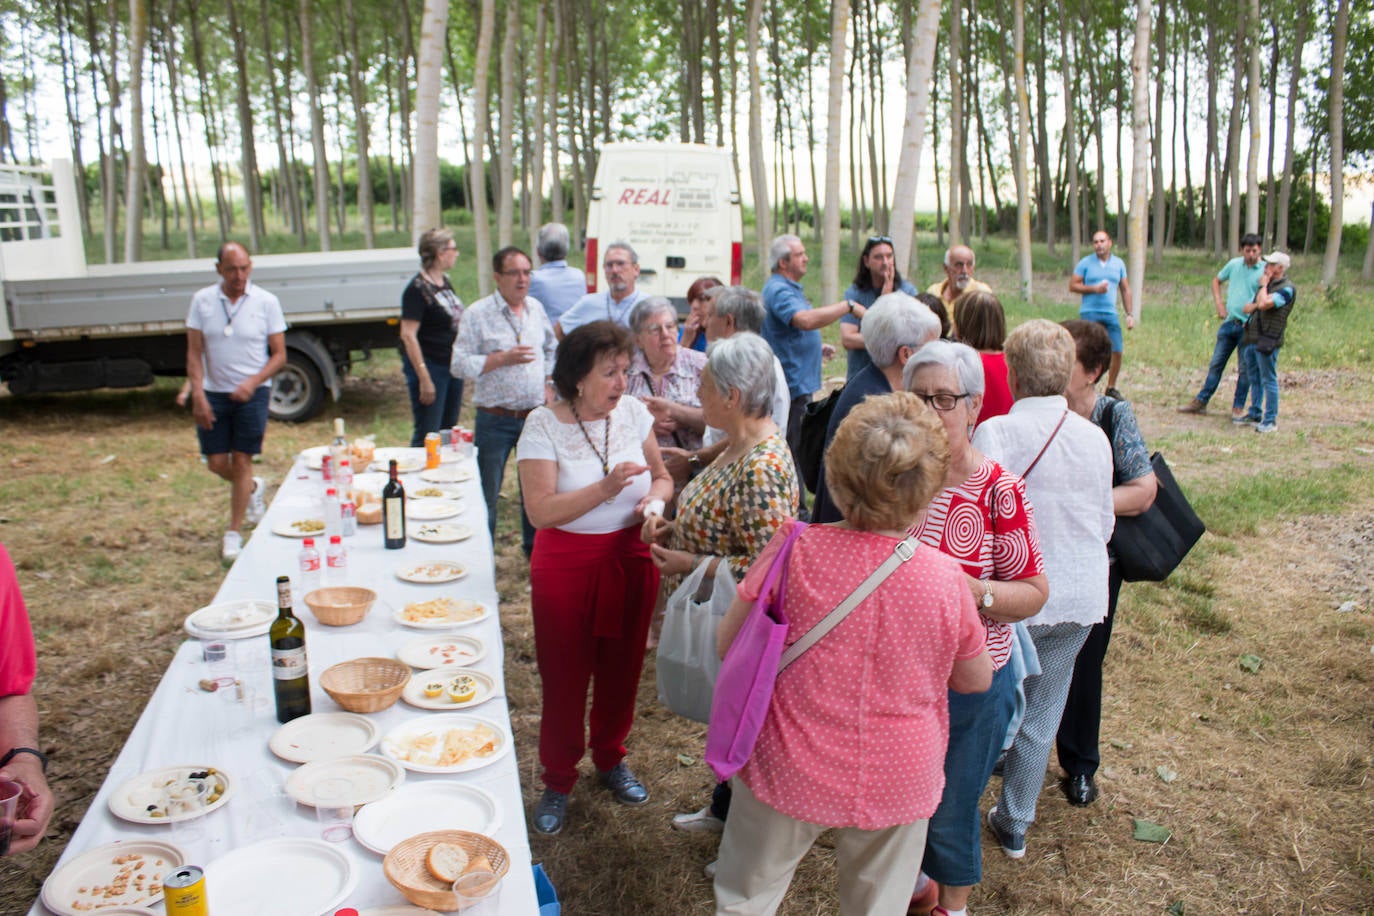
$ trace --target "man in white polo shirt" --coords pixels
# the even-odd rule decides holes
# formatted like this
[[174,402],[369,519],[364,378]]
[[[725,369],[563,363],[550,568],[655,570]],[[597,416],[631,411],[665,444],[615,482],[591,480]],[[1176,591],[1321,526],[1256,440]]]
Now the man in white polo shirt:
[[219,250],[216,268],[222,281],[198,291],[193,297],[187,319],[187,375],[200,444],[210,470],[231,485],[231,522],[223,537],[222,557],[232,561],[242,550],[242,522],[260,520],[266,509],[263,478],[252,476],[252,456],[260,453],[268,415],[271,378],[285,365],[285,321],[277,296],[250,284],[251,260],[246,248],[237,242],[226,242]]

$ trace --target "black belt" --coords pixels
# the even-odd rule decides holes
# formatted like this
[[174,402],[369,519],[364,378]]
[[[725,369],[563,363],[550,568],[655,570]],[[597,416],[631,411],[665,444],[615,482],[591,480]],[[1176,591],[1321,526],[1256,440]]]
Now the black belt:
[[477,410],[497,416],[521,419],[525,418],[532,412],[533,408],[522,410],[514,410],[498,407],[477,406]]

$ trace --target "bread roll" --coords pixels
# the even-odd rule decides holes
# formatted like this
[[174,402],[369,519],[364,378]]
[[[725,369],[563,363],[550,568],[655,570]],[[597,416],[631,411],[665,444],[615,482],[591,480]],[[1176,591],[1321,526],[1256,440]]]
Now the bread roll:
[[468,865],[469,858],[467,853],[462,847],[452,843],[438,843],[429,849],[426,858],[426,868],[437,880],[450,884],[458,880]]
[[380,503],[372,503],[365,505],[359,505],[356,510],[356,520],[358,524],[367,525],[380,524],[382,521],[382,507]]

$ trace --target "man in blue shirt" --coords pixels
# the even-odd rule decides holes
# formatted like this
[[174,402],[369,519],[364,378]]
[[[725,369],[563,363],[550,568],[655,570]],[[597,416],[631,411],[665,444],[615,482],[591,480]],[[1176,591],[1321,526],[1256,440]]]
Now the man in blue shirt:
[[550,322],[557,322],[562,314],[587,293],[587,287],[583,272],[568,265],[566,260],[570,247],[570,238],[568,228],[560,223],[549,223],[540,229],[537,239],[537,251],[542,263],[531,275],[529,295],[540,301]]
[[1100,323],[1107,330],[1112,346],[1112,354],[1108,374],[1107,396],[1124,399],[1116,387],[1124,349],[1124,341],[1117,311],[1117,289],[1125,306],[1127,331],[1134,327],[1131,297],[1124,261],[1111,253],[1113,242],[1107,231],[1099,229],[1092,236],[1094,254],[1083,257],[1075,267],[1069,283],[1069,292],[1081,295],[1080,318]]
[[635,287],[640,270],[637,254],[628,242],[614,241],[607,247],[603,263],[608,290],[585,294],[563,313],[553,325],[557,337],[560,341],[575,328],[592,321],[611,320],[628,327],[629,315],[633,308],[645,295]]
[[[1212,295],[1217,314],[1221,322],[1216,334],[1215,344],[1204,385],[1192,401],[1177,409],[1180,414],[1204,414],[1208,403],[1218,387],[1231,353],[1238,349],[1246,319],[1245,306],[1255,299],[1265,267],[1260,258],[1262,239],[1257,233],[1249,233],[1241,237],[1241,256],[1229,260],[1212,280]],[[1246,415],[1245,406],[1250,387],[1244,354],[1237,353],[1238,374],[1232,409],[1232,422],[1243,423]],[[1228,284],[1226,300],[1223,305],[1220,286],[1224,282]]]
[[799,444],[802,412],[821,385],[822,343],[819,329],[833,323],[846,315],[863,316],[865,308],[851,301],[841,301],[814,309],[807,299],[800,282],[806,273],[809,260],[801,239],[794,235],[782,235],[773,240],[769,252],[771,275],[764,285],[762,295],[765,312],[763,334],[782,365],[788,386],[790,403],[786,437],[795,461]]

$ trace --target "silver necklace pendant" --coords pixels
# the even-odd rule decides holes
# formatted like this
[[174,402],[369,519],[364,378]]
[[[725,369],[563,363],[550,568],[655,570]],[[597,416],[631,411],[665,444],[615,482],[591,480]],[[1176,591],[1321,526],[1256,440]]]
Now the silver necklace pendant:
[[233,329],[231,325],[226,325],[223,331],[223,336],[227,337],[232,337],[234,333]]

